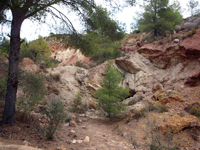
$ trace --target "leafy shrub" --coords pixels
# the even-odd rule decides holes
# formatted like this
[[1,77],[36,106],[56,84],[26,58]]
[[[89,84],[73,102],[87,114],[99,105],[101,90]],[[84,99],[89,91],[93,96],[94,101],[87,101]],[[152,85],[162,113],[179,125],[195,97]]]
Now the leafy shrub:
[[60,61],[53,59],[49,57],[45,57],[44,60],[47,68],[52,67],[53,67],[57,66],[60,62]]
[[132,100],[128,102],[128,106],[129,106],[133,105],[137,103],[137,101],[133,99],[134,100]]
[[60,124],[60,123],[64,121],[67,115],[66,114],[64,111],[64,106],[62,102],[58,100],[54,99],[55,100],[51,100],[50,104],[48,104],[47,108],[43,113],[46,115],[47,119],[46,118],[47,122],[47,126],[44,127],[45,136],[47,140],[53,140],[54,138],[54,134],[58,128]]
[[85,113],[87,110],[87,105],[82,103],[82,99],[81,94],[82,93],[78,92],[75,97],[73,101],[73,103],[71,109],[72,112],[81,113]]
[[196,28],[192,28],[192,30],[187,33],[186,36],[189,37],[193,36],[196,32]]
[[134,29],[133,34],[137,34],[140,33],[140,30],[135,30]]
[[154,42],[154,37],[150,36],[148,36],[143,39],[144,41],[147,40],[149,44],[150,43]]
[[147,110],[144,108],[140,109],[135,109],[133,112],[134,115],[133,116],[134,119],[138,119],[142,117],[145,117],[146,115]]
[[86,68],[88,68],[85,64],[85,63],[80,62],[82,61],[77,61],[75,64],[75,66],[82,68],[88,69]]
[[199,102],[195,102],[197,103],[194,103],[186,107],[185,110],[192,115],[197,116],[195,117],[200,117],[200,103]]
[[146,109],[150,111],[155,111],[159,113],[167,112],[168,110],[167,106],[166,106],[163,104],[159,102],[155,103],[149,102],[149,104]]
[[60,81],[60,74],[56,73],[58,74],[53,74],[49,75],[57,82]]
[[34,108],[44,97],[46,93],[46,92],[43,81],[43,76],[32,73],[24,73],[20,78],[20,82],[19,84],[23,90],[23,96],[18,98],[17,104],[17,108],[23,112],[24,113],[29,113],[34,110]]

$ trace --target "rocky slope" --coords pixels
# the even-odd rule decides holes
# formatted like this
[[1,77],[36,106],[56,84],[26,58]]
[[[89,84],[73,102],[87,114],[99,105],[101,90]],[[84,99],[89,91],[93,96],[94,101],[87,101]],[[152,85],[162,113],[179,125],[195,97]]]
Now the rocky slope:
[[[145,150],[147,147],[145,143],[149,142],[148,137],[146,140],[146,134],[148,127],[147,120],[156,120],[155,126],[160,132],[165,133],[169,130],[174,133],[174,140],[184,149],[200,149],[200,122],[198,118],[190,114],[190,107],[200,108],[199,102],[200,98],[200,30],[199,28],[192,37],[169,40],[163,39],[146,45],[144,41],[140,42],[133,37],[128,39],[120,50],[128,52],[124,56],[114,60],[114,65],[123,75],[123,79],[120,84],[124,87],[129,88],[129,97],[123,102],[128,104],[132,100],[136,100],[135,104],[129,105],[129,111],[125,113],[126,119],[118,122],[110,122],[95,115],[94,110],[90,109],[85,114],[75,115],[72,118],[78,123],[74,126],[63,125],[61,130],[56,135],[56,139],[52,142],[46,141],[38,135],[33,138],[32,131],[27,128],[35,129],[35,126],[18,123],[15,127],[4,127],[2,136],[9,137],[12,133],[12,138],[16,140],[24,139],[31,143],[34,147],[38,147],[48,149],[64,149],[68,148],[81,149],[128,149],[133,149],[130,139],[133,132],[137,138],[137,141],[141,143],[141,149]],[[42,73],[48,77],[45,83],[46,88],[48,92],[47,100],[51,99],[58,98],[65,102],[66,109],[70,106],[76,94],[81,91],[84,102],[89,105],[96,101],[90,96],[94,91],[102,87],[102,81],[106,71],[107,61],[93,68],[87,69],[71,66],[69,66],[79,60],[89,63],[90,59],[85,57],[77,50],[65,49],[63,45],[59,42],[52,42],[49,45],[53,52],[52,57],[62,62],[58,67],[43,70],[36,65],[30,59],[24,59],[21,64],[21,68],[27,71]],[[150,112],[145,118],[135,119],[132,112],[137,109],[145,108],[150,102],[155,103],[159,101],[167,107],[169,112],[161,113]],[[41,123],[41,118],[35,117],[34,123]],[[91,141],[84,143],[83,141],[87,135]],[[18,90],[18,96],[23,92]],[[23,131],[24,137],[20,136]],[[26,129],[26,134],[22,129]],[[183,34],[181,30],[179,34]]]

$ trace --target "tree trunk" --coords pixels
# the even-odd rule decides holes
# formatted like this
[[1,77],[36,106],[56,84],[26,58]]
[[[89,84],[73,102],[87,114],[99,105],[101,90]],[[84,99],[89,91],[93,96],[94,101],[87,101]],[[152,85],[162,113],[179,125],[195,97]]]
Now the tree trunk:
[[15,11],[12,11],[13,18],[11,28],[10,50],[9,61],[8,78],[7,83],[7,87],[5,104],[3,118],[3,123],[6,124],[12,125],[14,124],[14,120],[15,106],[16,96],[18,85],[18,67],[19,63],[20,45],[21,45],[20,40],[20,31],[22,23],[23,22],[25,18],[22,12],[17,11],[13,10]]

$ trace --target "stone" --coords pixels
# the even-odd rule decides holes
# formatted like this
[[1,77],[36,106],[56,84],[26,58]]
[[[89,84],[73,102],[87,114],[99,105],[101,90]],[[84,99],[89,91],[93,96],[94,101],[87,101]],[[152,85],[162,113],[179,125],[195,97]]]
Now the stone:
[[87,118],[83,118],[82,120],[83,122],[87,122],[89,120]]
[[76,122],[72,120],[71,122],[70,120],[69,126],[73,127],[77,127],[77,126]]
[[84,142],[89,142],[89,137],[87,135],[84,140]]
[[66,150],[66,148],[62,146],[63,147],[57,147],[56,150]]
[[177,133],[183,130],[183,129],[191,127],[191,128],[194,127],[194,123],[196,128],[197,127],[200,125],[198,119],[199,118],[195,118],[197,117],[191,115],[188,117],[187,118],[179,116],[179,115],[176,114],[168,118],[165,118],[161,124],[159,125],[158,126],[159,131],[165,133],[167,133],[169,131],[175,133]]
[[70,136],[71,135],[75,135],[76,132],[74,130],[70,130],[69,135]]
[[174,39],[174,43],[179,43],[181,41],[178,39]]
[[79,144],[83,142],[82,140],[77,140],[77,144],[78,142]]
[[74,138],[71,142],[73,144],[75,144],[77,142]]
[[23,144],[27,146],[29,145],[29,142],[25,140],[24,142],[23,140]]
[[185,100],[183,94],[180,93],[180,92],[173,90],[168,90],[164,91],[161,91],[157,96],[157,100],[164,104],[175,101],[184,102]]

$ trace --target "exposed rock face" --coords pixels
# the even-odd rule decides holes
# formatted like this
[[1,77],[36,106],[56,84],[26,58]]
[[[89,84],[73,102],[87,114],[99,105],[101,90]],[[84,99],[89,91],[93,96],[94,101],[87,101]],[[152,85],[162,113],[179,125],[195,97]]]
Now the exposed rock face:
[[35,73],[39,71],[39,66],[38,66],[29,58],[24,58],[21,63],[20,65],[22,69],[23,69],[29,72],[34,72]]
[[198,29],[196,33],[193,37],[185,39],[185,40],[179,43],[168,43],[161,45],[157,41],[153,43],[145,45],[138,50],[138,52],[130,53],[124,57],[119,58],[115,60],[117,66],[124,76],[122,83],[123,87],[129,87],[130,91],[134,91],[135,93],[143,91],[144,92],[151,92],[153,87],[158,86],[166,88],[167,87],[173,89],[179,89],[185,86],[196,86],[200,85],[200,43],[197,41],[200,41],[200,29]]
[[[59,96],[67,103],[71,102],[76,94],[80,91],[83,95],[84,97],[86,93],[87,94],[86,90],[87,80],[86,75],[87,77],[87,70],[86,70],[82,68],[71,66],[59,66],[53,69],[54,70],[48,69],[48,70],[50,74],[60,74],[60,80],[58,84],[56,85],[59,90]],[[57,93],[53,92],[54,93],[56,94]],[[51,84],[50,82],[49,84]]]
[[51,42],[50,44],[49,42],[49,47],[52,51],[52,53],[51,57],[56,60],[61,61],[61,64],[59,65],[69,65],[74,64],[78,61],[85,62],[87,64],[89,64],[91,61],[89,57],[85,57],[80,51],[80,50],[69,48],[66,49],[63,44],[64,43],[56,42]]

